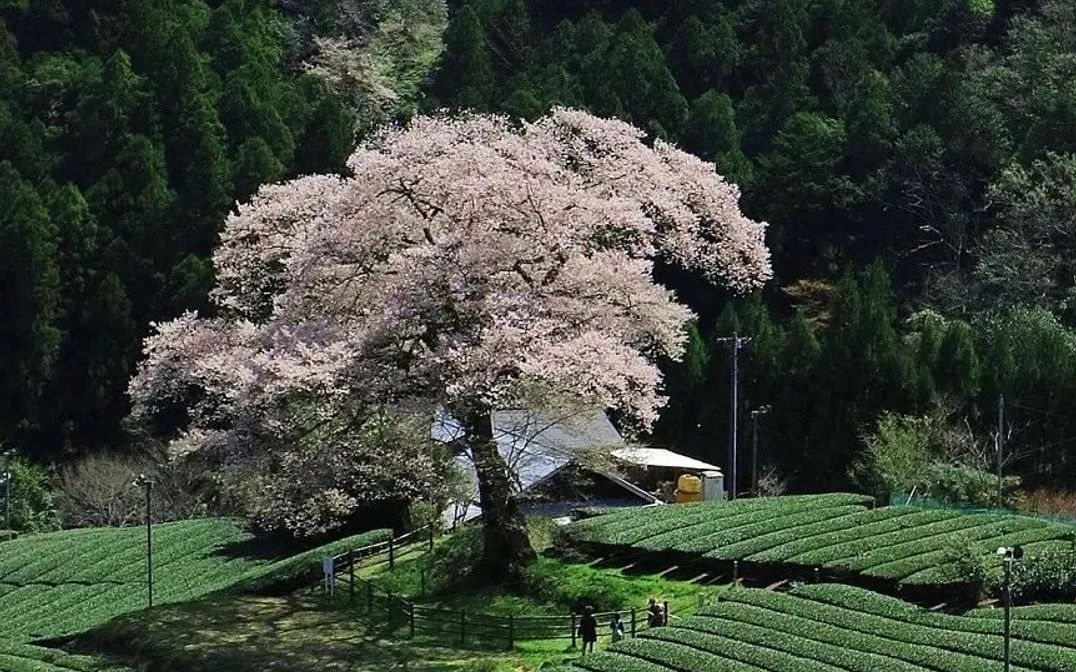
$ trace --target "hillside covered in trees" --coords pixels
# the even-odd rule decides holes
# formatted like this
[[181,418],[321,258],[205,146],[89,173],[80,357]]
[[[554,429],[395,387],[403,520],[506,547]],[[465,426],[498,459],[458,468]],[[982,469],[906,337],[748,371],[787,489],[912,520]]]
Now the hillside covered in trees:
[[1076,195],[1076,4],[1068,0],[1037,2],[974,0],[931,2],[776,0],[563,3],[537,0],[468,0],[460,5],[445,36],[447,50],[427,105],[490,110],[531,118],[553,104],[570,105],[625,119],[708,160],[743,189],[747,216],[767,220],[776,279],[763,294],[740,302],[702,290],[692,277],[671,278],[702,315],[686,362],[669,368],[671,402],[656,439],[724,463],[728,426],[728,346],[712,339],[738,332],[754,339],[745,351],[744,386],[748,409],[772,405],[762,421],[767,460],[808,490],[848,482],[883,411],[930,416],[914,427],[890,417],[893,426],[968,466],[992,470],[998,396],[1010,400],[1004,431],[1011,450],[1007,462],[1034,483],[1072,475],[1076,454],[1072,406],[1076,369],[1073,256]]
[[0,2],[0,442],[43,459],[122,445],[128,440],[120,426],[127,412],[126,386],[150,323],[191,310],[205,310],[214,272],[208,259],[227,212],[264,183],[313,172],[340,171],[355,142],[356,132],[413,107],[427,67],[437,55],[445,11],[440,2],[357,3],[329,1],[281,5],[265,0],[204,0],[28,1]]
[[1032,484],[1059,484],[1076,474],[1076,68],[1076,2],[1019,0],[666,0],[463,0],[447,5],[435,0],[9,0],[0,3],[0,441],[45,460],[128,445],[126,386],[151,323],[208,307],[214,272],[208,258],[227,213],[261,184],[310,173],[340,171],[355,142],[380,122],[438,109],[492,111],[534,120],[558,104],[622,118],[715,164],[719,173],[741,186],[745,214],[767,222],[775,279],[757,295],[735,300],[682,271],[662,270],[665,278],[700,316],[685,362],[666,366],[670,405],[651,439],[724,464],[727,429],[728,346],[714,339],[737,332],[753,338],[743,355],[744,414],[765,404],[763,461],[800,490],[817,490],[854,481],[867,488],[913,485],[875,482],[871,446],[907,443],[931,459],[972,469],[992,469],[997,400],[1006,397],[1008,464]]

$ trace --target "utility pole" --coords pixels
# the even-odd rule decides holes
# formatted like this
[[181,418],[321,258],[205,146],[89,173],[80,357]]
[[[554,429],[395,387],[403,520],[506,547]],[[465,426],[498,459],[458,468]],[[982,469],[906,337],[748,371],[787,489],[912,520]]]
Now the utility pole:
[[758,445],[759,441],[758,428],[758,420],[759,416],[767,414],[770,410],[770,406],[766,405],[751,411],[753,440],[752,449],[752,458],[751,497],[757,497],[758,472]]
[[729,489],[729,500],[736,500],[737,490],[738,433],[738,408],[739,350],[751,341],[750,337],[740,337],[735,331],[732,337],[721,337],[714,340],[723,343],[727,342],[732,344],[730,375],[730,439],[728,460],[730,473]]
[[1004,452],[1004,395],[1000,393],[998,398],[997,419],[998,424],[995,441],[996,448],[998,503],[998,509],[1004,506],[1003,464]]
[[147,565],[146,563],[147,577],[147,585],[148,605],[151,609],[153,605],[154,580],[153,578],[153,548],[152,525],[151,497],[153,482],[151,478],[145,474],[140,474],[135,483],[135,487],[141,487],[145,489],[145,512]]

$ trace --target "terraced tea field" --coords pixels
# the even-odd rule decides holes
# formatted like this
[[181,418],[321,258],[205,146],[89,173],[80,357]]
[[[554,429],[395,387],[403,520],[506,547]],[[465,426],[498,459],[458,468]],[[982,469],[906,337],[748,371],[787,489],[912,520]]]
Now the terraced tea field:
[[[1002,621],[991,617],[955,616],[933,613],[865,590],[832,584],[802,586],[786,594],[753,589],[738,589],[727,592],[721,602],[691,617],[645,632],[636,639],[615,644],[607,651],[572,662],[574,672],[696,672],[716,669],[725,672],[978,672],[1003,668]],[[1076,605],[1014,609],[1012,660],[1015,672],[1070,672],[1076,668]]]
[[17,644],[0,641],[0,672],[131,672],[126,668],[114,667],[90,657],[73,655],[53,649],[23,644]]
[[[74,634],[93,628],[117,616],[143,608],[146,603],[145,560],[145,530],[136,528],[117,529],[97,528],[29,536],[6,542],[0,550],[0,642],[25,642]],[[290,573],[319,566],[319,558],[386,538],[388,531],[370,532],[287,558],[252,555],[251,536],[230,519],[203,519],[155,526],[155,604],[189,600],[241,585],[251,586],[285,577]]]
[[744,499],[726,503],[705,503],[622,510],[572,523],[565,531],[563,540],[585,552],[603,553],[622,549],[657,555],[664,554],[682,561],[739,561],[777,566],[794,566],[805,570],[819,568],[912,586],[939,585],[960,581],[948,554],[954,544],[979,546],[988,562],[999,563],[993,552],[1000,545],[1022,545],[1030,556],[1052,546],[1071,545],[1076,527],[1040,519],[1002,513],[966,513],[952,510],[905,507],[870,508],[870,499],[859,495],[833,494],[826,495]]

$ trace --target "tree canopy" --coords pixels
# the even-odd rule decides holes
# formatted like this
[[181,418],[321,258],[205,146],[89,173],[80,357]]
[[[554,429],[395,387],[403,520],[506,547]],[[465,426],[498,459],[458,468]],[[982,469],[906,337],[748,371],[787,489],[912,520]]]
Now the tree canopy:
[[[432,424],[435,410],[443,406],[459,420],[478,477],[488,571],[500,576],[533,556],[511,486],[513,479],[494,441],[491,417],[494,409],[527,407],[542,397],[580,399],[648,429],[664,402],[656,358],[681,359],[690,311],[652,278],[655,260],[691,269],[736,291],[758,287],[771,274],[762,226],[739,212],[737,190],[716,175],[711,165],[661,142],[648,148],[632,125],[561,108],[546,117],[518,127],[497,116],[417,117],[402,129],[380,132],[355,151],[346,176],[311,176],[263,189],[227,221],[217,253],[216,318],[183,317],[159,326],[146,343],[146,358],[130,389],[141,410],[151,417],[177,404],[187,410],[178,443],[184,451],[201,447],[229,452],[294,451],[294,438],[316,431],[327,460],[337,453],[336,444],[359,442],[380,412],[412,413]],[[354,451],[353,459],[381,474],[341,493],[335,481],[325,487],[358,503],[388,498],[433,456],[382,441],[383,450]],[[296,504],[309,509],[309,492]]]

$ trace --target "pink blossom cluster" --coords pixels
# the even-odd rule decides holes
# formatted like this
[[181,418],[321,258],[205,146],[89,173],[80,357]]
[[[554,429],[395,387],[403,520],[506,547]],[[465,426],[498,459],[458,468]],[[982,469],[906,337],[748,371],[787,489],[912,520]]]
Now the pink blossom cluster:
[[[198,389],[190,410],[192,424],[221,425],[224,418],[242,418],[245,426],[266,420],[287,424],[297,398],[314,418],[333,418],[346,409],[381,407],[420,399],[432,404],[513,407],[525,386],[545,385],[553,394],[582,396],[649,426],[664,402],[656,358],[681,356],[690,311],[652,277],[655,262],[675,264],[741,292],[759,286],[772,275],[763,224],[749,220],[738,209],[739,190],[715,173],[713,166],[662,142],[648,147],[641,132],[624,122],[600,119],[580,111],[560,109],[533,123],[516,123],[499,116],[418,117],[404,127],[384,129],[361,146],[348,161],[348,176],[311,176],[263,188],[228,219],[214,258],[218,281],[212,295],[221,317],[212,320],[186,315],[161,326],[145,342],[145,359],[129,390],[142,411]],[[334,508],[347,499],[333,496]]]

